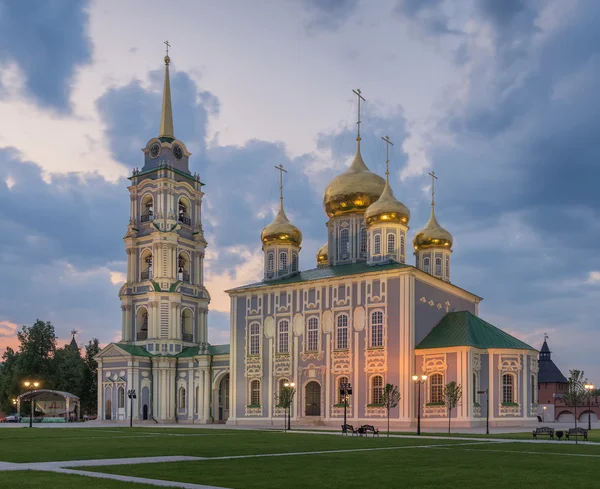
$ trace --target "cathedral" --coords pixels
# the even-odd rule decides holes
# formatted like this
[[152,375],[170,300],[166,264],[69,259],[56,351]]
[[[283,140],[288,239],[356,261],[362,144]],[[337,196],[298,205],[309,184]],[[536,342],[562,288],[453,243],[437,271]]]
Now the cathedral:
[[[519,426],[537,423],[538,351],[478,317],[480,297],[450,282],[453,235],[439,224],[435,212],[433,171],[431,215],[424,227],[409,241],[410,210],[394,196],[386,164],[385,178],[371,172],[361,156],[360,103],[362,96],[358,90],[358,127],[355,158],[347,170],[329,182],[323,194],[327,239],[317,254],[315,266],[303,271],[300,265],[302,233],[286,216],[281,182],[279,212],[259,235],[265,261],[262,281],[230,289],[230,345],[211,345],[208,341],[209,293],[204,286],[203,261],[206,244],[202,224],[202,181],[189,170],[190,152],[174,135],[169,76],[170,59],[167,54],[159,136],[150,140],[144,149],[144,166],[130,176],[130,220],[124,240],[127,253],[127,279],[120,291],[122,314],[122,341],[109,344],[98,355],[98,417],[104,420],[145,420],[163,423],[217,423],[283,426],[286,412],[276,404],[282,385],[294,382],[296,391],[290,413],[293,425],[340,425],[346,415],[350,424],[376,424],[388,415],[382,403],[385,384],[397,385],[401,395],[399,405],[390,411],[391,426],[410,429],[420,417],[423,426],[447,426],[448,416],[443,394],[444,386],[453,380],[463,388],[461,401],[451,414],[453,426],[483,426],[488,418],[491,426]],[[407,250],[414,252],[415,265],[407,264]],[[343,386],[351,385],[351,394],[344,393]]]

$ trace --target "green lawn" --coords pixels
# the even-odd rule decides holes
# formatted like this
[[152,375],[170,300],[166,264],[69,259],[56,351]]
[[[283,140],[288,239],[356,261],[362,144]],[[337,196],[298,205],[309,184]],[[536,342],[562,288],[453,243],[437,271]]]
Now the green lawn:
[[71,475],[47,472],[29,471],[19,471],[15,472],[0,472],[0,487],[9,489],[38,489],[42,488],[49,489],[80,489],[82,488],[89,489],[156,489],[157,486],[144,484],[137,484],[75,475]]

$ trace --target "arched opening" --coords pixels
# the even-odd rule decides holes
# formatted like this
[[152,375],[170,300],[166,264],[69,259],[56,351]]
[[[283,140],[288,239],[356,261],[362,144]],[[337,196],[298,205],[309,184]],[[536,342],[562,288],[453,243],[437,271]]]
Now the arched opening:
[[287,268],[287,261],[288,256],[287,252],[280,252],[279,255],[279,270],[282,271],[286,270]]
[[190,202],[184,197],[180,197],[178,205],[178,221],[183,224],[187,225],[191,225],[191,220],[189,211],[190,209]]
[[349,229],[341,229],[339,236],[339,252],[342,258],[346,257],[350,252],[350,248]]
[[583,412],[580,416],[579,421],[582,422],[589,423],[591,418],[591,424],[598,422],[598,417],[595,412],[587,410]]
[[515,378],[513,374],[504,374],[502,377],[502,404],[512,404],[516,402],[515,397]]
[[439,373],[435,373],[429,377],[430,381],[430,402],[435,404],[439,404],[443,403],[443,375]]
[[226,374],[222,379],[219,384],[218,405],[218,418],[219,422],[223,423],[228,420],[229,414],[229,374]]
[[149,250],[143,250],[141,257],[141,280],[147,280],[152,279],[153,275],[153,261],[152,252]]
[[107,387],[105,390],[105,407],[104,415],[105,420],[111,420],[112,418],[112,393],[111,389]]
[[391,233],[387,235],[387,253],[388,255],[393,254],[395,254],[396,250],[396,236]]
[[293,253],[292,256],[292,272],[294,272],[298,271],[298,255],[297,253]]
[[564,411],[559,414],[557,418],[557,422],[566,423],[572,423],[576,420],[574,414],[569,411]]
[[441,257],[437,257],[435,260],[435,274],[439,276],[443,275],[442,274],[442,261]]
[[179,390],[179,409],[181,410],[185,410],[186,406],[186,389],[182,387]]
[[370,346],[374,348],[381,347],[383,346],[383,313],[380,311],[374,311],[371,315],[370,333],[371,344]]
[[365,227],[361,227],[360,232],[360,252],[361,256],[365,256],[366,255],[368,250],[367,247],[368,240],[367,236],[367,232]]
[[143,406],[143,420],[148,420],[148,406],[149,405],[145,404]]
[[375,405],[383,405],[383,395],[384,387],[383,376],[377,375],[372,378],[371,383],[371,403]]
[[320,410],[321,404],[321,387],[319,383],[315,381],[311,381],[306,385],[305,390],[305,416],[320,416],[321,412]]
[[193,318],[192,311],[188,308],[184,308],[181,314],[181,325],[182,339],[183,341],[192,342],[193,340]]
[[124,387],[119,387],[118,390],[118,408],[120,408],[121,409],[125,407],[125,391]]
[[136,318],[135,322],[136,326],[136,340],[143,340],[147,339],[148,335],[148,313],[146,307],[139,307],[136,312]]
[[423,270],[424,272],[429,273],[430,271],[430,259],[429,257],[425,257],[424,259],[423,257]]
[[146,195],[142,200],[141,218],[141,222],[148,222],[153,220],[154,213],[153,210],[153,199],[151,195]]
[[190,259],[188,254],[184,252],[180,252],[178,256],[178,263],[177,276],[178,280],[186,283],[190,283]]
[[382,254],[381,253],[381,236],[378,234],[374,236],[374,241],[373,254],[376,255]]

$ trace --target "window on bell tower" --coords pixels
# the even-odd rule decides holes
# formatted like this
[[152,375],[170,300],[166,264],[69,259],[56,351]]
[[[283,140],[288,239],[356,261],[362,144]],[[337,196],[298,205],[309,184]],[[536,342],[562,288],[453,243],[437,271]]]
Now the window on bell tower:
[[426,273],[430,273],[430,259],[429,257],[425,257],[424,259],[423,257],[423,269]]
[[146,195],[142,201],[141,223],[152,221],[154,216],[153,207],[153,199],[151,195]]
[[189,213],[190,205],[188,201],[183,197],[179,199],[178,210],[178,221],[183,224],[187,225],[191,225],[191,219]]
[[177,276],[178,280],[186,283],[190,283],[190,262],[188,253],[181,252],[178,257],[178,263]]
[[142,253],[141,262],[141,280],[149,280],[153,278],[153,260],[152,253],[150,250],[146,250]]

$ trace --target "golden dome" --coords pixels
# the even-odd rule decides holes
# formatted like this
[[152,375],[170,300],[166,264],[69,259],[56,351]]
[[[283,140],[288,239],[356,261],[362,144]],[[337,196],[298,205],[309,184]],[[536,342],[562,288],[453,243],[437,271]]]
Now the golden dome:
[[354,160],[350,167],[343,173],[334,178],[325,189],[323,200],[326,213],[330,218],[350,212],[361,212],[365,210],[379,198],[383,191],[385,184],[385,180],[381,177],[370,171],[363,161],[360,151],[360,141],[357,147],[357,152]]
[[328,257],[328,243],[325,243],[318,251],[316,255],[317,263],[318,267],[321,267],[328,266],[329,262]]
[[296,246],[300,246],[302,239],[302,235],[299,229],[290,222],[285,213],[282,204],[280,204],[280,209],[274,220],[264,228],[261,234],[261,238],[263,245],[278,244],[291,244]]
[[434,209],[432,206],[431,216],[425,227],[417,233],[413,240],[414,249],[416,250],[434,247],[441,247],[451,249],[453,242],[453,238],[450,232],[449,232],[440,225],[435,216]]
[[393,192],[387,180],[384,189],[380,197],[376,202],[369,206],[365,213],[365,219],[367,226],[381,222],[399,223],[407,226],[410,219],[410,210],[401,202],[394,197]]

